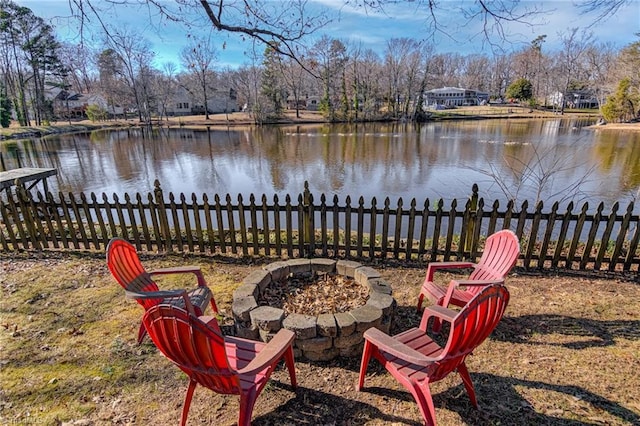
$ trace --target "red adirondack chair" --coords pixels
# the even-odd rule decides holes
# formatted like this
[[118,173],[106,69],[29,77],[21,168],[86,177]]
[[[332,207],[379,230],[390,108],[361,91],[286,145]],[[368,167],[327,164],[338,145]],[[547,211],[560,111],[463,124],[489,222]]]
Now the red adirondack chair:
[[[455,370],[459,373],[472,404],[477,408],[477,401],[474,388],[465,363],[466,357],[486,339],[498,324],[509,301],[509,293],[503,285],[494,284],[483,288],[462,310],[456,311],[437,305],[425,308],[419,328],[411,329],[392,337],[375,328],[371,328],[364,333],[365,341],[357,389],[362,390],[369,358],[373,357],[383,364],[388,371],[407,389],[411,392],[418,405],[426,425],[436,425],[435,409],[429,387],[430,383],[439,381]],[[426,334],[427,324],[432,317],[451,323],[448,339],[443,348]]]
[[[113,276],[121,286],[125,289],[127,297],[134,299],[146,310],[160,303],[174,304],[185,308],[185,303],[182,294],[184,290],[168,290],[160,291],[158,286],[153,279],[154,275],[182,274],[187,273],[194,274],[197,280],[197,287],[187,292],[189,302],[193,305],[196,314],[201,315],[205,312],[207,304],[211,304],[213,311],[218,312],[212,293],[207,284],[199,267],[195,266],[189,266],[157,269],[152,271],[146,271],[141,262],[133,245],[121,238],[112,238],[109,243],[106,250],[107,265]],[[142,342],[147,332],[141,323],[138,334],[138,343]]]
[[[436,262],[428,264],[425,279],[420,291],[417,308],[420,311],[425,296],[435,304],[447,307],[451,304],[462,307],[485,286],[492,284],[501,283],[515,264],[520,254],[519,240],[511,230],[501,230],[488,237],[481,257],[477,264],[470,262]],[[436,271],[455,268],[474,268],[466,280],[453,280],[454,286],[443,287],[434,283],[434,276]]]
[[282,329],[267,343],[221,335],[214,317],[199,317],[173,305],[159,304],[147,310],[143,317],[143,322],[151,339],[162,353],[188,375],[190,380],[186,395],[181,418],[181,426],[186,425],[189,408],[195,388],[199,384],[221,394],[234,394],[240,396],[240,407],[238,421],[239,426],[250,425],[252,413],[256,400],[279,361],[283,358],[288,369],[292,386],[297,387],[292,345],[295,335],[291,330]]

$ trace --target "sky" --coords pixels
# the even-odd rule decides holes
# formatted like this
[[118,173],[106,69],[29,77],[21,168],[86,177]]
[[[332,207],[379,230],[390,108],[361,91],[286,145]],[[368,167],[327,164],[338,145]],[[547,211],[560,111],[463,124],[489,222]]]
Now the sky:
[[[532,40],[541,35],[547,35],[543,48],[550,51],[559,50],[561,46],[561,35],[576,27],[585,28],[595,20],[596,14],[580,14],[574,4],[576,0],[541,1],[533,0],[520,0],[520,5],[527,8],[538,7],[546,11],[535,18],[535,25],[506,24],[504,31],[509,41],[500,45],[489,43],[480,35],[481,25],[479,21],[466,22],[457,8],[472,0],[439,0],[440,10],[436,11],[438,22],[447,28],[447,33],[432,34],[427,23],[427,15],[421,2],[416,1],[387,6],[384,13],[352,8],[344,5],[344,0],[308,0],[309,12],[323,9],[334,19],[311,37],[309,45],[325,34],[331,37],[372,49],[382,56],[388,40],[392,38],[412,38],[419,41],[427,38],[434,45],[435,53],[455,52],[464,55],[479,53],[490,55],[503,49],[508,52],[529,46]],[[175,24],[165,23],[160,27],[150,24],[149,10],[144,7],[128,7],[118,6],[113,8],[107,19],[111,24],[128,27],[140,31],[145,39],[149,41],[156,55],[155,64],[158,68],[168,61],[180,66],[180,51],[188,42],[188,30]],[[610,43],[619,49],[638,40],[636,33],[640,33],[640,0],[632,0],[615,15],[593,25],[588,29],[597,43]],[[34,13],[50,22],[55,28],[60,39],[75,42],[79,41],[76,23],[62,17],[69,16],[69,0],[13,0],[18,4],[30,8]],[[264,46],[245,41],[238,35],[213,32],[213,40],[218,49],[218,66],[235,68],[251,62],[251,51],[263,52]],[[490,40],[502,40],[498,35]],[[162,0],[159,3],[173,3]],[[105,0],[93,0],[99,3]]]

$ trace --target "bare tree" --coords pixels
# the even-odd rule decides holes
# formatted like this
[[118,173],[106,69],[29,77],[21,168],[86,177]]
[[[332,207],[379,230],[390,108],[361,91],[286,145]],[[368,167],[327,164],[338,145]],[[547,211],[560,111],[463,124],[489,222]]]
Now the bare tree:
[[199,93],[203,102],[205,115],[205,119],[209,121],[209,86],[213,77],[213,65],[217,59],[217,52],[210,38],[196,38],[186,47],[181,52],[181,59],[184,66],[191,71],[199,85]]
[[172,101],[177,90],[177,82],[176,78],[177,68],[176,64],[172,62],[168,62],[163,65],[162,72],[155,80],[156,85],[155,85],[154,90],[157,94],[158,100],[158,111],[160,120],[162,120],[163,115],[168,119],[167,110],[168,112],[168,104]]
[[151,64],[155,54],[151,49],[148,41],[136,33],[128,29],[124,28],[112,32],[110,37],[106,38],[105,43],[114,53],[120,67],[121,75],[135,101],[135,106],[140,122],[148,122],[150,119],[150,102],[149,83],[150,71],[149,64]]

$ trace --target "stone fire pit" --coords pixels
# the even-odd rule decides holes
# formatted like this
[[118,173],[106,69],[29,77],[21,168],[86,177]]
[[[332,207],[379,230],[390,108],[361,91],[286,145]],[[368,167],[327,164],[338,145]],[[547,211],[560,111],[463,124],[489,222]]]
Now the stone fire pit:
[[[390,285],[382,279],[376,270],[352,261],[321,259],[296,259],[271,263],[247,276],[233,294],[232,310],[235,322],[235,329],[238,336],[266,342],[283,327],[295,332],[294,352],[296,357],[303,357],[312,361],[327,361],[339,356],[361,356],[364,341],[362,333],[372,326],[388,333],[391,326],[396,305]],[[369,296],[365,304],[347,312],[337,313],[324,313],[316,316],[294,313],[287,315],[283,309],[266,305],[261,296],[271,283],[285,279],[301,277],[319,277],[327,274],[335,274],[354,279],[356,283],[368,288]]]

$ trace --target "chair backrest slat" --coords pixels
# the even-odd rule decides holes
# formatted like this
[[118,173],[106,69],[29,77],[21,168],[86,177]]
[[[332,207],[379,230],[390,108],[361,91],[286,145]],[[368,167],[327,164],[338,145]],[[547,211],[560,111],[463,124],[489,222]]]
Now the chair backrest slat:
[[[506,276],[516,263],[520,253],[519,241],[515,233],[509,230],[501,230],[489,236],[486,241],[483,253],[474,270],[470,275],[468,279],[475,280],[497,280],[505,278]],[[471,287],[466,290],[476,294],[480,292],[480,287]]]
[[187,375],[200,384],[216,392],[228,394],[240,394],[239,378],[230,367],[226,354],[224,338],[214,330],[199,319],[181,308],[171,305],[159,304],[145,311],[143,322],[151,339],[162,353],[184,371]]
[[445,376],[454,368],[461,364],[467,356],[487,338],[499,323],[508,304],[509,298],[508,290],[502,285],[492,285],[483,288],[456,316],[451,325],[447,342],[441,355],[441,360],[436,363],[436,370],[432,375],[432,381],[436,381]]
[[[158,286],[153,280],[142,264],[133,245],[121,238],[113,238],[108,244],[106,257],[108,267],[114,277],[125,290],[140,293],[160,290]],[[161,302],[161,299],[138,299],[138,303],[146,309]]]

